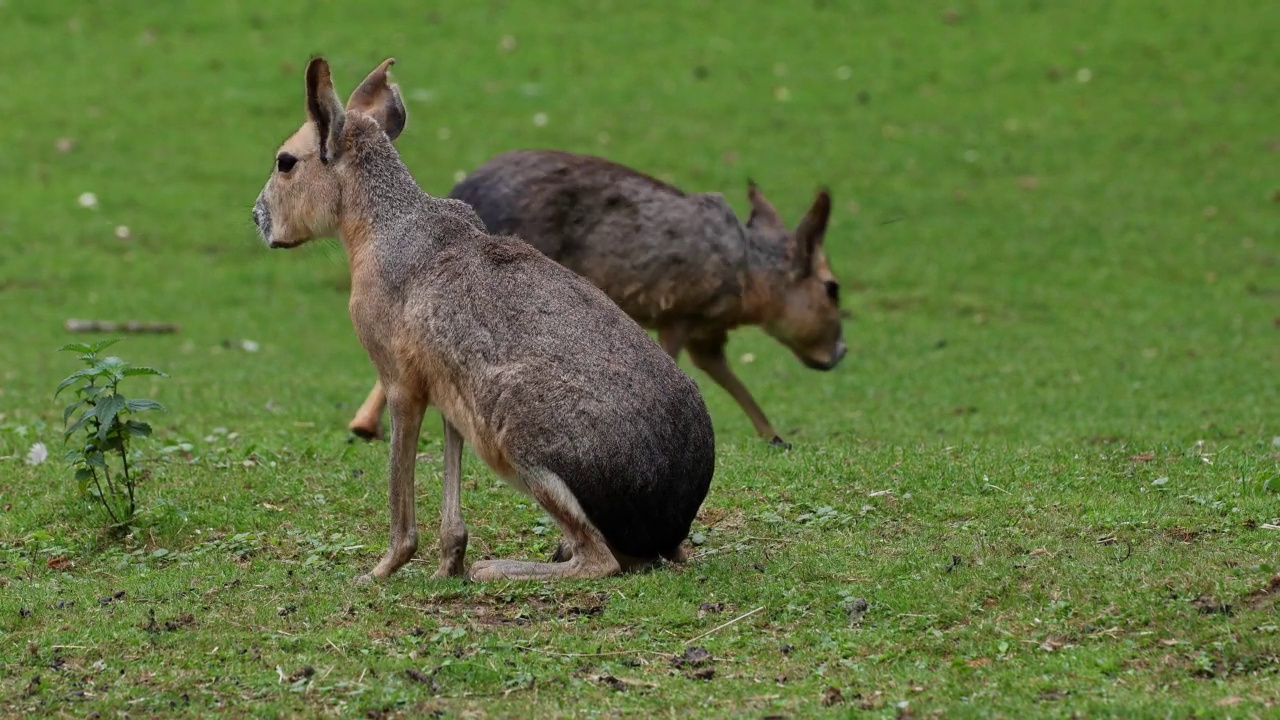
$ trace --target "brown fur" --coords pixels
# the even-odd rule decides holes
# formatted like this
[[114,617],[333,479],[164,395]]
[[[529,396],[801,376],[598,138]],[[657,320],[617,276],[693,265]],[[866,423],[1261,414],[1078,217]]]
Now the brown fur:
[[[491,232],[517,234],[548,256],[591,281],[640,324],[658,331],[660,345],[674,357],[687,348],[694,363],[735,398],[762,437],[785,444],[728,363],[724,353],[729,331],[742,325],[759,325],[811,368],[826,370],[836,367],[845,353],[837,282],[822,247],[832,202],[823,189],[793,233],[753,182],[749,184],[750,220],[741,224],[721,194],[690,194],[634,170],[600,158],[553,151],[515,151],[496,156],[457,185],[450,195],[472,204]],[[348,426],[361,437],[379,435],[381,408],[376,389]]]
[[[714,469],[714,441],[707,412],[695,385],[643,331],[595,287],[515,237],[490,235],[469,205],[422,193],[390,142],[406,120],[402,100],[385,73],[390,60],[371,73],[344,109],[336,99],[326,62],[316,58],[306,72],[308,122],[280,148],[276,169],[254,206],[254,221],[270,247],[293,247],[319,236],[340,235],[353,274],[349,311],[357,334],[378,371],[379,384],[365,406],[381,406],[383,393],[392,418],[389,492],[392,520],[390,548],[371,576],[387,577],[413,557],[418,541],[413,488],[417,441],[425,408],[436,405],[444,419],[444,449],[439,576],[462,575],[467,536],[459,501],[463,441],[500,476],[535,499],[563,530],[568,558],[559,564],[486,559],[471,566],[473,580],[597,577],[622,570],[634,561],[675,555],[707,491]],[[280,165],[280,152],[298,160]]]

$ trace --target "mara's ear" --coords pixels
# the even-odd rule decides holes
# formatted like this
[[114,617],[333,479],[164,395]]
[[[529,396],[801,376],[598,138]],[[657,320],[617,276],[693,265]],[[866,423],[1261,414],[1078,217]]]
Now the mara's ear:
[[814,202],[801,220],[795,231],[795,241],[800,253],[800,258],[806,270],[811,263],[815,252],[823,243],[831,211],[831,197],[829,191],[825,188],[821,188],[818,192]]
[[388,58],[373,71],[368,76],[352,94],[347,102],[346,112],[358,111],[374,118],[383,129],[389,139],[394,141],[406,125],[407,113],[397,86],[389,82],[388,71],[395,62],[395,58]]
[[340,148],[340,141],[345,120],[345,113],[333,86],[329,64],[321,57],[315,57],[309,63],[306,70],[306,100],[308,117],[316,124],[321,162],[328,164],[338,156]]
[[784,227],[781,218],[777,212],[761,193],[753,180],[748,179],[748,196],[751,206],[751,212],[746,226],[772,226],[778,228]]

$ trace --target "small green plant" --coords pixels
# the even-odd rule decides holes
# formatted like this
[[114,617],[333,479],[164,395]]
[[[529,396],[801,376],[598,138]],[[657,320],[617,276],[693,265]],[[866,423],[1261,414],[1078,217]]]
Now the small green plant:
[[[129,466],[129,451],[132,438],[151,436],[152,429],[148,423],[126,416],[154,409],[165,410],[161,404],[151,399],[128,399],[119,392],[119,385],[126,377],[146,375],[168,377],[162,371],[149,367],[135,367],[114,356],[101,357],[100,352],[119,341],[109,340],[91,344],[67,344],[59,350],[80,353],[79,359],[87,366],[62,380],[55,393],[55,397],[74,385],[76,400],[64,409],[64,442],[73,445],[63,458],[75,469],[74,477],[81,495],[96,498],[108,514],[114,528],[124,528],[135,518],[137,506],[135,491],[137,482],[136,470]],[[79,417],[67,424],[78,411]]]

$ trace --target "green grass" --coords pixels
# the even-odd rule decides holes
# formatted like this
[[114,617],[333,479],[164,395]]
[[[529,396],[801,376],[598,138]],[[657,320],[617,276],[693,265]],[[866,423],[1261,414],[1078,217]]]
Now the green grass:
[[[1280,273],[1276,5],[1269,2],[925,2],[439,3],[153,3],[0,1],[0,637],[0,714],[8,716],[466,716],[1266,717],[1280,704],[1279,592],[1265,592],[1280,554],[1280,478]],[[730,348],[742,377],[796,449],[782,453],[759,442],[731,399],[699,374],[717,428],[718,472],[699,523],[700,556],[684,568],[586,583],[477,586],[432,580],[439,459],[419,465],[422,558],[384,583],[355,587],[387,542],[385,444],[348,444],[343,427],[373,378],[346,316],[346,264],[334,244],[268,253],[248,217],[279,141],[303,121],[302,66],[313,51],[330,56],[341,94],[391,54],[411,113],[399,147],[424,188],[443,195],[457,173],[512,147],[554,147],[605,154],[693,190],[722,190],[741,211],[750,176],[794,222],[821,183],[837,198],[827,246],[852,311],[849,358],[835,373],[811,373],[758,331],[738,332]],[[61,323],[69,317],[180,322],[178,335],[130,337],[112,351],[173,375],[133,388],[169,406],[144,454],[143,516],[133,537],[114,542],[75,490],[62,456],[56,382],[75,368]],[[468,455],[463,502],[472,537],[471,556],[543,557],[555,544],[538,511]],[[713,656],[699,668],[675,663],[691,642]],[[439,458],[438,420],[430,416],[421,451]],[[48,463],[23,462],[34,441],[50,446]],[[99,210],[78,207],[80,193],[97,193]],[[855,597],[869,604],[856,623],[847,610]]]

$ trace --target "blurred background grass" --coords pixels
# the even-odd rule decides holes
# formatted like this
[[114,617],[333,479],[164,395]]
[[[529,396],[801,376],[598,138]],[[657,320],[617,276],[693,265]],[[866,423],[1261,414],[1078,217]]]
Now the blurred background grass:
[[[853,351],[843,368],[826,376],[806,370],[757,332],[740,333],[732,349],[758,358],[740,371],[785,432],[811,440],[841,435],[904,442],[942,432],[958,439],[1061,442],[1097,435],[1178,436],[1259,431],[1277,419],[1276,159],[1277,60],[1268,40],[1277,11],[1266,1],[1220,7],[1172,3],[761,3],[737,8],[714,2],[632,4],[604,2],[431,4],[10,2],[1,6],[0,191],[0,300],[6,309],[0,353],[5,388],[0,404],[11,418],[50,415],[45,392],[60,376],[51,351],[67,339],[60,326],[67,316],[179,322],[177,337],[132,339],[119,350],[171,368],[170,399],[178,425],[216,414],[221,425],[261,417],[260,387],[283,413],[337,432],[371,376],[345,315],[343,256],[334,246],[290,254],[263,252],[247,211],[268,172],[275,145],[302,121],[301,70],[311,52],[328,54],[344,95],[378,60],[391,55],[411,113],[400,150],[422,185],[436,195],[493,154],[518,147],[553,147],[605,155],[696,191],[719,190],[744,212],[746,177],[753,177],[793,223],[821,183],[837,198],[828,246],[857,318],[846,327]],[[749,440],[750,428],[719,390],[704,382],[725,438]],[[220,341],[248,337],[263,344],[258,355],[220,352]],[[97,194],[99,211],[76,206],[82,192]]]

